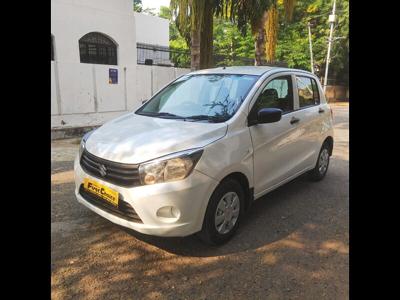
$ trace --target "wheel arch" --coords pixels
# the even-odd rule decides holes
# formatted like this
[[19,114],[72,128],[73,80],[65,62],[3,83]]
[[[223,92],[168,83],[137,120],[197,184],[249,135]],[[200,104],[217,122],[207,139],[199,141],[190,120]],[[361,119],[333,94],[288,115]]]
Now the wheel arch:
[[248,211],[254,199],[254,189],[250,187],[249,180],[245,174],[241,172],[234,172],[225,176],[220,182],[220,183],[227,179],[233,179],[240,183],[244,191],[245,195],[245,211]]
[[333,152],[333,149],[334,141],[332,136],[327,136],[329,137],[326,137],[323,143],[323,144],[327,144],[328,145],[329,155],[331,156]]

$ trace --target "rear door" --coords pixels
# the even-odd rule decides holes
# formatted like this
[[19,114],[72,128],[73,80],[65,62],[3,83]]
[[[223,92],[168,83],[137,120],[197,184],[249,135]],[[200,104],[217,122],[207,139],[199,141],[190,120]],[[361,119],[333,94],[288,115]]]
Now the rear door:
[[298,124],[298,129],[301,133],[298,142],[298,170],[300,171],[314,166],[318,154],[322,143],[321,136],[324,116],[329,113],[328,108],[321,107],[320,94],[316,80],[312,77],[305,74],[296,74],[295,77],[295,93],[297,97],[295,113],[297,119],[299,119]]

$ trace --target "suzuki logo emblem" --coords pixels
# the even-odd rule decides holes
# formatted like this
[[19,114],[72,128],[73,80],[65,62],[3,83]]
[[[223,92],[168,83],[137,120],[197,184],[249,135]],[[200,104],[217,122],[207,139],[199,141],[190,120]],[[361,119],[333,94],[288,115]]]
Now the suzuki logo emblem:
[[100,165],[99,168],[99,172],[102,177],[106,176],[107,172],[107,168],[103,165]]

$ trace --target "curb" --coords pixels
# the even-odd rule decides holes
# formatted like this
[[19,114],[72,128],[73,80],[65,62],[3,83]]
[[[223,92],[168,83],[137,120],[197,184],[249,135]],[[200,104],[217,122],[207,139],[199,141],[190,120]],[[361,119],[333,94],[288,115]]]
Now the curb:
[[55,128],[51,129],[51,140],[55,140],[66,139],[72,138],[81,137],[86,133],[90,131],[99,127],[101,125],[96,125],[98,126],[87,126],[79,127],[59,128]]

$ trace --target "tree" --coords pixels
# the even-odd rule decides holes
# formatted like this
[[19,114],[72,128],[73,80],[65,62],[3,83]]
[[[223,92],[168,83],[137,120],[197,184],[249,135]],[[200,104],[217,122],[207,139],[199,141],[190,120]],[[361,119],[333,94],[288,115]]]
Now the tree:
[[158,16],[169,20],[169,39],[170,55],[170,59],[174,64],[175,66],[180,67],[186,67],[190,66],[190,55],[187,55],[189,49],[188,44],[178,31],[175,21],[172,20],[172,12],[170,8],[164,6],[160,6],[160,10]]
[[191,32],[191,70],[196,70],[200,69],[200,50],[201,32],[203,24],[203,20],[204,20],[203,16],[205,8],[205,0],[189,0],[190,6],[190,12],[191,18],[190,17],[191,26],[190,24]]
[[[318,75],[323,75],[326,61],[329,28],[328,17],[332,9],[332,1],[322,0],[298,0],[296,4],[296,9],[293,15],[293,19],[291,23],[283,24],[284,20],[280,16],[280,21],[283,25],[279,27],[278,38],[278,42],[276,50],[276,56],[278,60],[285,60],[289,67],[310,70],[310,55],[309,51],[307,23],[312,20],[315,25],[311,28],[314,59],[314,65],[320,65],[320,71]],[[334,79],[347,85],[348,79],[349,25],[349,0],[341,0],[337,2],[337,20],[334,31],[334,37],[341,39],[335,39],[332,45],[329,78]]]
[[284,7],[284,13],[286,21],[291,21],[296,0],[270,0],[259,3],[255,3],[256,7],[263,12],[261,16],[259,13],[255,14],[249,10],[250,12],[249,19],[255,39],[255,65],[262,65],[264,60],[267,62],[271,63],[275,62],[275,53],[277,42],[279,23],[278,5]]
[[225,0],[216,8],[216,15],[227,18],[236,23],[239,29],[244,36],[246,34],[247,24],[249,24],[255,40],[255,65],[261,65],[261,60],[265,52],[265,34],[264,25],[267,17],[266,10],[271,4],[273,0]]
[[196,70],[202,68],[206,68],[211,66],[212,56],[212,36],[213,24],[214,0],[171,0],[170,7],[176,22],[176,25],[180,33],[185,39],[190,46],[191,56],[191,69]]
[[163,18],[169,20],[171,20],[172,14],[170,8],[165,6],[160,6],[159,13],[158,12],[158,17]]
[[138,13],[142,12],[142,0],[133,0],[133,8],[135,12],[140,12]]
[[204,11],[201,30],[200,43],[200,64],[199,68],[204,69],[212,67],[213,63],[213,26],[214,28],[213,18],[215,7],[215,2],[212,0],[204,0]]
[[297,0],[227,0],[223,2],[221,9],[216,10],[218,15],[229,17],[232,21],[237,22],[238,27],[245,35],[246,25],[250,24],[252,33],[255,41],[255,65],[262,65],[264,60],[268,62],[273,62],[275,59],[275,52],[277,40],[278,28],[278,4],[283,6],[287,22],[291,20],[293,13],[294,5]]
[[251,58],[254,57],[254,42],[250,27],[248,24],[245,35],[241,34],[236,25],[229,21],[219,18],[214,17],[213,43],[214,49],[214,65],[220,66],[247,65],[252,62]]
[[[296,5],[296,9],[291,9],[287,7],[291,3],[280,0],[275,1],[247,0],[216,0],[213,9],[214,16],[213,21],[212,48],[203,48],[201,36],[200,55],[206,51],[212,54],[213,49],[216,53],[214,65],[240,65],[245,63],[243,58],[250,57],[256,57],[256,64],[263,64],[269,56],[270,61],[285,61],[289,67],[310,70],[310,59],[307,23],[314,19],[315,25],[312,29],[312,38],[314,58],[314,64],[320,66],[320,74],[324,73],[326,58],[329,29],[328,17],[332,8],[332,0],[299,0],[291,2],[292,6]],[[339,0],[337,4],[337,21],[334,32],[334,37],[341,37],[333,42],[329,78],[347,83],[348,79],[349,25],[349,0]],[[186,22],[188,18],[184,19],[186,27],[179,23],[179,18],[170,21],[170,47],[186,50],[190,47],[190,22]],[[270,8],[273,3],[276,3],[275,21],[268,25],[268,16],[264,25],[260,25],[265,12],[271,12]],[[177,55],[175,61],[182,63],[186,62],[186,55]],[[260,27],[264,31],[263,35],[258,35]],[[257,38],[261,38],[256,48]],[[175,25],[180,24],[180,29]],[[264,7],[264,12],[260,9]]]
[[245,33],[248,21],[251,25],[253,33],[257,31],[261,31],[260,37],[257,41],[256,52],[259,51],[258,60],[261,65],[261,59],[265,54],[265,35],[263,27],[262,18],[266,14],[266,10],[272,2],[272,0],[171,0],[171,9],[176,22],[177,27],[180,33],[185,39],[190,46],[191,56],[191,69],[194,70],[201,68],[206,68],[212,65],[213,37],[213,14],[233,20],[237,19],[240,30]]

